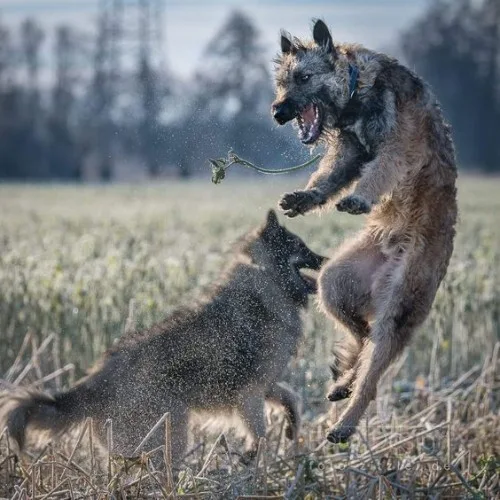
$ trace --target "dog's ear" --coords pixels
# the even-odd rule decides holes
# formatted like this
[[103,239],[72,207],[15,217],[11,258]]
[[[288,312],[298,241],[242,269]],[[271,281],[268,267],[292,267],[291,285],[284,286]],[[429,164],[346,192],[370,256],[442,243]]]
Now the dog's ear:
[[332,37],[328,28],[324,21],[320,20],[316,20],[314,24],[313,31],[313,38],[315,42],[318,46],[323,47],[326,51],[331,53],[335,53],[335,50]]
[[271,209],[270,209],[267,214],[266,223],[266,229],[270,229],[279,228],[280,226],[275,210]]
[[283,54],[293,54],[297,51],[296,50],[290,38],[290,35],[286,32],[282,30],[281,33],[281,50]]
[[274,242],[281,231],[281,227],[275,211],[272,209],[270,209],[267,214],[266,220],[264,224],[260,227],[257,234],[259,238],[266,242]]

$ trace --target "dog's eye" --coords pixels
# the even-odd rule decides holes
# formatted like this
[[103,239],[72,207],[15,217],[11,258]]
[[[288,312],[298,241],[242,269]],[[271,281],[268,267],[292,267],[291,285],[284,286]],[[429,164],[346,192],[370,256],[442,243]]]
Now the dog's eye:
[[299,79],[301,83],[305,83],[309,81],[310,77],[310,75],[308,74],[303,74],[301,75],[300,75]]

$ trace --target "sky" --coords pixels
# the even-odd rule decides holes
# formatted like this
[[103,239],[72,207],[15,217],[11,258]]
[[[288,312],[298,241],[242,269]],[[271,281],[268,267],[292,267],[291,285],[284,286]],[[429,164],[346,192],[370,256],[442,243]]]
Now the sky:
[[[334,40],[361,43],[371,48],[390,51],[394,48],[399,33],[423,13],[429,0],[257,0],[252,1],[224,0],[165,0],[164,38],[161,54],[162,58],[172,72],[182,78],[187,78],[194,72],[202,57],[204,47],[217,32],[232,10],[237,9],[244,11],[254,20],[260,32],[262,42],[268,49],[269,61],[278,50],[279,30],[283,28],[297,36],[310,36],[311,18],[323,18],[330,26]],[[3,23],[13,27],[26,17],[33,17],[50,33],[57,25],[67,24],[89,33],[93,31],[98,12],[99,0],[0,0],[0,18]],[[50,65],[49,49],[52,44],[50,37],[45,44],[45,64]],[[124,0],[131,4],[138,0]]]

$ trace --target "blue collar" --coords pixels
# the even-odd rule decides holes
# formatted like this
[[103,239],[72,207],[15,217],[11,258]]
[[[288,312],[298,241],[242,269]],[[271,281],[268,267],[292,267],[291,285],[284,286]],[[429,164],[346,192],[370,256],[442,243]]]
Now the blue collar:
[[357,83],[358,83],[359,69],[355,66],[351,64],[349,64],[349,98],[351,99],[356,91]]

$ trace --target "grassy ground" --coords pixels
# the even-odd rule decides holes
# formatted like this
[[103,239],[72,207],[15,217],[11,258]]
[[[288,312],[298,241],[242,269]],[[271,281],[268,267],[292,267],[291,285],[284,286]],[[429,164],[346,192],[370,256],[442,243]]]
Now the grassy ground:
[[[339,408],[324,403],[331,351],[342,336],[312,307],[306,323],[307,332],[299,354],[288,369],[287,380],[302,394],[306,424],[298,449],[285,448],[280,433],[282,418],[270,415],[270,432],[258,465],[244,466],[226,450],[238,450],[238,442],[225,434],[217,442],[201,434],[176,487],[177,494],[210,492],[212,499],[245,495],[283,494],[290,498],[363,497],[454,498],[498,494],[500,461],[498,345],[500,325],[500,179],[463,179],[459,185],[460,217],[454,255],[447,276],[438,293],[432,314],[399,364],[392,370],[396,383],[389,385],[388,377],[365,423],[348,449],[320,445]],[[218,274],[233,240],[263,219],[267,209],[276,204],[279,194],[303,183],[299,178],[283,180],[270,179],[257,183],[228,180],[216,187],[207,180],[190,183],[173,182],[151,186],[67,187],[0,186],[0,372],[8,383],[54,389],[71,384],[122,331],[132,303],[134,323],[147,326],[190,300]],[[37,498],[63,491],[62,497],[87,498],[112,490],[140,496],[165,488],[162,476],[149,469],[147,457],[127,473],[117,461],[101,474],[89,464],[88,428],[75,453],[75,464],[66,465],[74,443],[65,450],[48,448],[38,460],[27,455],[22,463],[15,463],[5,433],[0,440],[0,497],[31,495],[33,487]],[[319,217],[314,215],[287,222],[287,226],[301,235],[314,250],[325,254],[360,227],[364,219],[332,212]],[[62,479],[63,464],[69,468]]]

